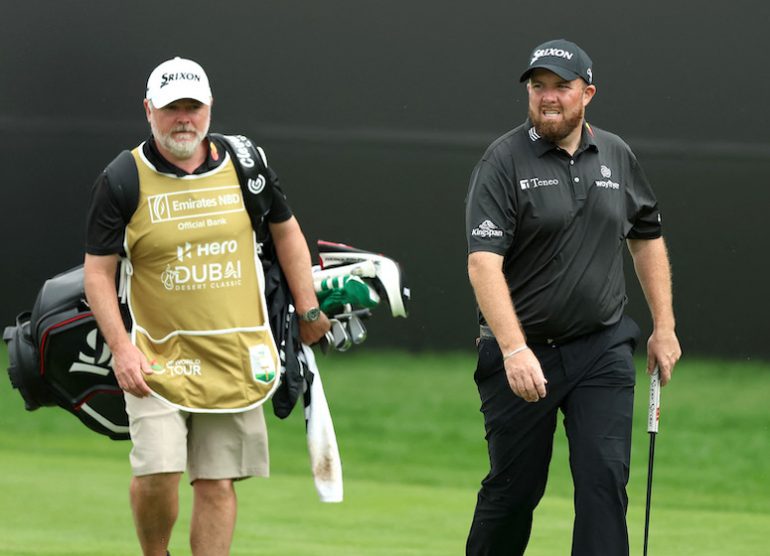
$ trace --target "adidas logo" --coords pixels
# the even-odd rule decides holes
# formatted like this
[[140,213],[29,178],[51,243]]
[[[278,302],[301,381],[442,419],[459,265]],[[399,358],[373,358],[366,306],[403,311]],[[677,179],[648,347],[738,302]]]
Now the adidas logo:
[[503,237],[504,232],[500,229],[490,220],[484,220],[480,225],[473,229],[471,233],[472,237],[489,238],[496,238]]

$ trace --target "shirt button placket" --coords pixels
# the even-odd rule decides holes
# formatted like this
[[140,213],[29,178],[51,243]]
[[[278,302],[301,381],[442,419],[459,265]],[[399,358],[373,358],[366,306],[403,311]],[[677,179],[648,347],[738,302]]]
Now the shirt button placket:
[[571,157],[570,162],[570,176],[572,180],[572,188],[574,195],[575,199],[584,200],[586,197],[585,187],[579,176],[577,174],[577,170],[575,167],[575,159]]

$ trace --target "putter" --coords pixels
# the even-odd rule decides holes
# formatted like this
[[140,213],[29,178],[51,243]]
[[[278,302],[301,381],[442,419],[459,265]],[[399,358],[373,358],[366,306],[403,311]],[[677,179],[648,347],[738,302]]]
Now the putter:
[[650,393],[648,411],[648,420],[647,429],[650,436],[649,458],[648,465],[647,488],[645,517],[644,540],[643,555],[647,556],[648,552],[648,544],[651,500],[654,456],[655,440],[659,428],[660,410],[660,375],[659,368],[656,367],[650,379]]

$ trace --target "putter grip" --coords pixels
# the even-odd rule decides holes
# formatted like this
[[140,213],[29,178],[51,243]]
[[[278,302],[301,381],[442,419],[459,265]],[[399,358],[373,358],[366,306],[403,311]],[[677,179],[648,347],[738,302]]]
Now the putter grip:
[[660,414],[660,374],[657,366],[650,378],[650,391],[648,411],[648,418],[647,431],[650,433],[658,433]]

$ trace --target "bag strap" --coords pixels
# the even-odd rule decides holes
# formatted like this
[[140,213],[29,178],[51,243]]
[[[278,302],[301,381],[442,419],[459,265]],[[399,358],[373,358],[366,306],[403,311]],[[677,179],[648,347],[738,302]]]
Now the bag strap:
[[220,140],[228,151],[234,163],[241,187],[245,207],[257,236],[257,242],[262,243],[267,237],[267,228],[265,222],[265,217],[272,206],[272,188],[267,187],[267,163],[265,153],[260,147],[256,146],[246,137],[242,135],[225,135],[211,132],[210,137]]
[[138,205],[139,191],[139,182],[138,171],[133,156],[129,150],[124,150],[107,166],[105,170],[110,188],[120,208],[122,214],[126,223],[130,220]]

